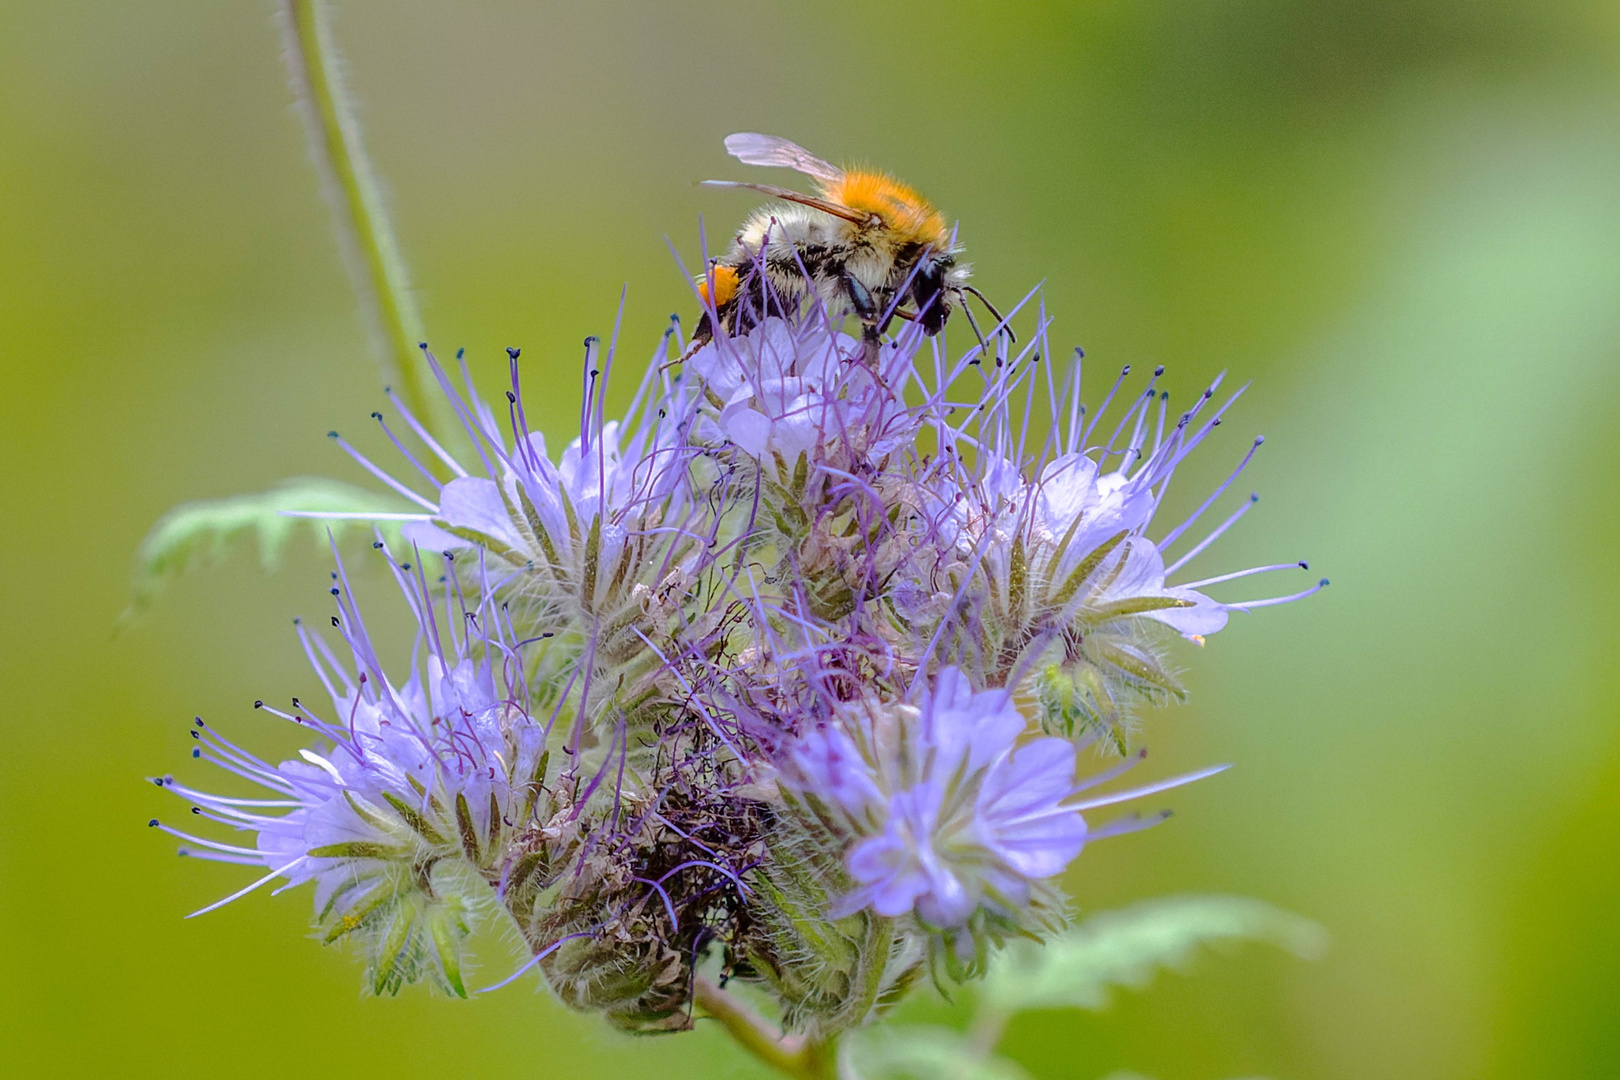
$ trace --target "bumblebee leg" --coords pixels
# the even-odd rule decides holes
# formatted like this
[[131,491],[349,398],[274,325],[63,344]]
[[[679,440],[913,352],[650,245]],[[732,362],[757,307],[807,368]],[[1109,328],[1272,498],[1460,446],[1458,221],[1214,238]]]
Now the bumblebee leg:
[[860,360],[866,367],[876,372],[879,368],[879,360],[881,345],[881,340],[877,327],[869,323],[864,323],[861,338],[862,351]]
[[868,288],[851,274],[845,273],[843,277],[844,289],[850,300],[852,308],[862,324],[862,359],[866,366],[876,369],[878,363],[878,353],[880,345],[880,330],[876,323],[880,310],[877,302]]
[[879,313],[879,308],[871,292],[855,276],[845,273],[843,285],[856,315],[865,323],[869,325],[874,321]]
[[734,320],[733,316],[737,308],[737,297],[734,296],[714,309],[715,318],[711,319],[710,310],[704,309],[696,324],[691,338],[681,353],[674,359],[662,365],[659,371],[666,371],[682,364],[714,338],[716,324],[728,333]]
[[694,336],[687,344],[686,348],[676,357],[660,366],[659,371],[662,372],[670,370],[683,364],[712,339],[711,337]]
[[[875,327],[880,336],[887,333],[894,318],[898,317],[905,321],[914,321],[916,316],[911,313],[900,308],[898,304],[904,301],[889,299],[885,302],[880,323]],[[892,293],[886,294],[892,298]]]

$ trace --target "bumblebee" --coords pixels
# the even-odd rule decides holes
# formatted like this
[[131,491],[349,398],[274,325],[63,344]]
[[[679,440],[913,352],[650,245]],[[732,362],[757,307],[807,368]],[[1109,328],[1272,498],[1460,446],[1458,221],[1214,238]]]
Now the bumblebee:
[[726,151],[745,164],[790,168],[815,180],[818,194],[813,196],[771,185],[738,181],[705,181],[710,186],[749,188],[781,201],[758,208],[743,222],[726,254],[711,261],[697,288],[706,309],[695,330],[694,344],[712,339],[716,322],[727,334],[744,332],[770,314],[783,314],[808,299],[820,302],[834,319],[852,313],[862,322],[867,341],[875,341],[894,316],[919,323],[928,336],[940,332],[957,303],[974,294],[1000,323],[1002,317],[968,281],[970,273],[943,215],[910,186],[883,172],[834,166],[784,138],[741,132],[725,139]]

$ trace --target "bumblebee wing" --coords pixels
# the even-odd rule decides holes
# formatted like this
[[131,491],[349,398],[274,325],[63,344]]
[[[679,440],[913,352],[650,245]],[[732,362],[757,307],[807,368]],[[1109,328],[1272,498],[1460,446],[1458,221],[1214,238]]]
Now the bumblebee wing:
[[807,151],[793,142],[777,137],[753,133],[735,133],[723,140],[727,152],[744,163],[761,166],[790,168],[824,182],[835,183],[843,179],[844,171]]
[[800,204],[858,224],[868,224],[872,216],[842,205],[785,188],[750,182],[709,180],[702,183],[707,186],[751,189],[772,197]]

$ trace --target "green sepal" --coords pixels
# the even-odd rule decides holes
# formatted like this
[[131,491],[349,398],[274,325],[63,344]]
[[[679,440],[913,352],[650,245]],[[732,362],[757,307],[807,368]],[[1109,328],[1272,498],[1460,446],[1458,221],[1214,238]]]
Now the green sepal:
[[600,548],[601,518],[599,514],[593,517],[585,542],[583,580],[579,602],[588,610],[594,610]]
[[543,791],[550,755],[549,747],[538,758],[535,769],[526,786],[523,814],[518,823],[520,828],[528,824],[535,812],[539,798]]
[[1015,535],[1011,547],[1009,565],[1008,610],[1013,626],[1022,623],[1028,573],[1028,560],[1021,533]]
[[448,842],[418,811],[391,792],[383,791],[383,797],[407,825],[429,843],[435,846],[443,846]]
[[1164,596],[1139,596],[1125,599],[1102,605],[1085,612],[1084,619],[1092,623],[1100,623],[1111,619],[1161,610],[1184,608],[1195,606],[1194,601]]
[[402,962],[411,938],[416,916],[410,905],[401,904],[394,911],[385,933],[380,940],[372,965],[371,980],[372,992],[380,996],[386,993],[395,995],[406,980]]
[[306,855],[315,858],[396,860],[407,858],[411,854],[409,850],[369,841],[351,841],[325,845],[309,850]]
[[398,896],[387,880],[379,880],[371,892],[367,894],[334,923],[324,936],[324,943],[330,944],[366,925],[371,916]]
[[1051,601],[1054,605],[1061,606],[1065,604],[1073,597],[1080,587],[1100,565],[1126,538],[1128,531],[1122,530],[1105,541],[1082,559],[1062,585],[1052,596]]
[[495,793],[492,789],[490,793],[488,844],[488,851],[492,854],[500,850],[502,839],[503,818],[499,800]]
[[531,877],[538,873],[543,879],[549,870],[549,859],[545,850],[541,849],[529,853],[521,857],[508,875],[506,883],[506,894],[511,897],[520,897],[528,885]]
[[464,999],[468,997],[463,981],[460,968],[461,954],[460,942],[466,931],[459,918],[445,905],[433,905],[429,910],[426,917],[427,929],[433,942],[438,965],[447,988],[457,996]]
[[1186,698],[1186,691],[1154,658],[1136,653],[1111,642],[1103,641],[1094,643],[1099,658],[1129,675],[1179,700]]
[[468,860],[476,866],[482,863],[479,840],[468,802],[463,792],[457,792],[455,799],[455,815],[463,850]]
[[510,564],[516,566],[522,566],[529,560],[510,546],[484,533],[461,526],[456,526],[441,518],[435,518],[432,523],[441,530],[484,550]]
[[566,570],[562,565],[555,546],[550,535],[522,484],[518,484],[517,489],[522,516],[527,523],[548,563],[548,567],[560,578],[566,579]]
[[346,788],[343,794],[346,801],[350,807],[364,822],[384,832],[393,833],[398,831],[399,823],[369,801]]

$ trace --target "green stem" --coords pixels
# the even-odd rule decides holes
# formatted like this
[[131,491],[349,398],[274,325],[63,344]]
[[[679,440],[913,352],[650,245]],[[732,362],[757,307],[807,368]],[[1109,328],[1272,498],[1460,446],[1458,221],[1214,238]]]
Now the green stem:
[[814,1040],[778,1035],[771,1024],[753,1010],[710,980],[701,976],[696,979],[695,994],[697,1003],[708,1015],[717,1020],[741,1047],[785,1076],[799,1080],[836,1080],[836,1047],[831,1040]]
[[321,0],[281,0],[288,67],[306,124],[315,161],[327,189],[341,244],[381,365],[385,384],[393,386],[405,405],[427,426],[443,437],[440,413],[425,394],[428,372],[418,344],[423,340],[423,324],[409,289],[405,267],[361,140],[359,126],[344,93],[325,5]]

